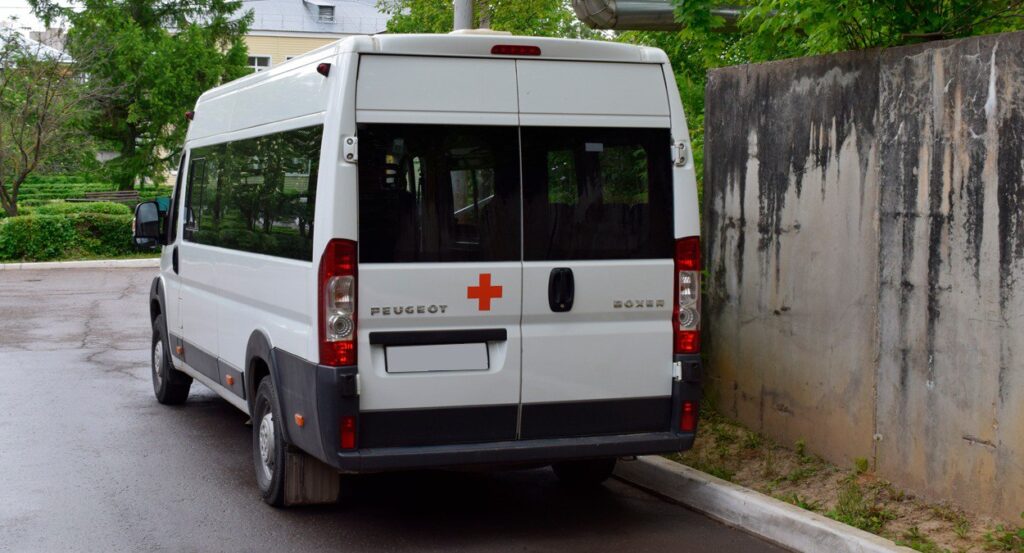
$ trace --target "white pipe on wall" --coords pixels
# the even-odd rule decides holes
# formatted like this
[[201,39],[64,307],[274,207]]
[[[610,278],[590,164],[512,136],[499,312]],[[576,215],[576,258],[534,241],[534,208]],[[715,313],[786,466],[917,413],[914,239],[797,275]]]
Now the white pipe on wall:
[[[573,0],[572,4],[578,18],[589,27],[597,29],[670,31],[679,30],[684,26],[676,21],[674,15],[675,4],[670,0]],[[725,7],[711,9],[712,14],[725,18],[726,24],[722,31],[733,27],[742,13],[740,9]]]
[[473,5],[473,0],[454,0],[454,30],[470,29],[474,28]]

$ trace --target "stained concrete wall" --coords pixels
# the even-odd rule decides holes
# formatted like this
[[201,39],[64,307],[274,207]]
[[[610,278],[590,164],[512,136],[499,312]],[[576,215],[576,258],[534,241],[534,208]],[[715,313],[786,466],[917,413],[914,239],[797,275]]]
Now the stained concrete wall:
[[876,50],[722,69],[711,73],[707,90],[705,173],[705,243],[708,272],[705,336],[712,393],[722,411],[786,443],[805,439],[809,449],[843,465],[858,457],[873,459],[880,475],[934,499],[952,499],[971,508],[1017,521],[1024,504],[1024,32],[886,50]]

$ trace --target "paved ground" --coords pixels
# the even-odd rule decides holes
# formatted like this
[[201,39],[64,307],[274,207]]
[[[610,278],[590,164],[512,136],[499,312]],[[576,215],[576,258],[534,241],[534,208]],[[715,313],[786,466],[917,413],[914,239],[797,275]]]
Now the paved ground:
[[752,551],[780,551],[750,536],[615,481],[588,495],[571,494],[560,487],[548,469],[492,474],[425,472],[362,477],[350,481],[349,505],[276,510],[261,504],[255,487],[246,417],[197,383],[185,406],[174,408],[158,405],[152,395],[148,359],[149,334],[146,301],[153,269],[0,271],[0,551],[397,551]]

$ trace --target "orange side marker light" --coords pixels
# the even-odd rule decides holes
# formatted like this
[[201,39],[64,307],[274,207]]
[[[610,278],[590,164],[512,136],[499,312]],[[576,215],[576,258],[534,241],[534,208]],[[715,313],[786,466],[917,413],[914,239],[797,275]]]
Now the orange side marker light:
[[300,427],[304,427],[304,418],[302,414],[296,413],[294,416],[295,423]]

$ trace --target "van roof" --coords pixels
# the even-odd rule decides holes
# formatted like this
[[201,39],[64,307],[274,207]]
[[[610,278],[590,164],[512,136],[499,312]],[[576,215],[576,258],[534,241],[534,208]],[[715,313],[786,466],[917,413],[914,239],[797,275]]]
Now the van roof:
[[[434,34],[388,34],[365,37],[352,37],[358,39],[342,41],[342,51],[356,51],[362,53],[409,55],[491,57],[491,47],[500,44],[538,46],[541,50],[540,59],[552,59],[594,61],[609,61],[647,63],[662,63],[668,59],[661,50],[616,42],[520,36],[497,33],[457,31],[446,35]],[[365,39],[372,43],[367,44]]]
[[[305,64],[318,63],[339,54],[351,53],[416,56],[525,58],[530,59],[641,63],[664,63],[668,61],[666,54],[658,48],[631,45],[617,42],[520,36],[478,30],[471,32],[456,32],[448,34],[391,34],[351,36],[295,57],[268,70],[245,76],[205,92],[199,99],[199,103],[232,91],[248,87]],[[491,53],[491,47],[498,45],[526,45],[540,47],[540,56],[498,56]]]

